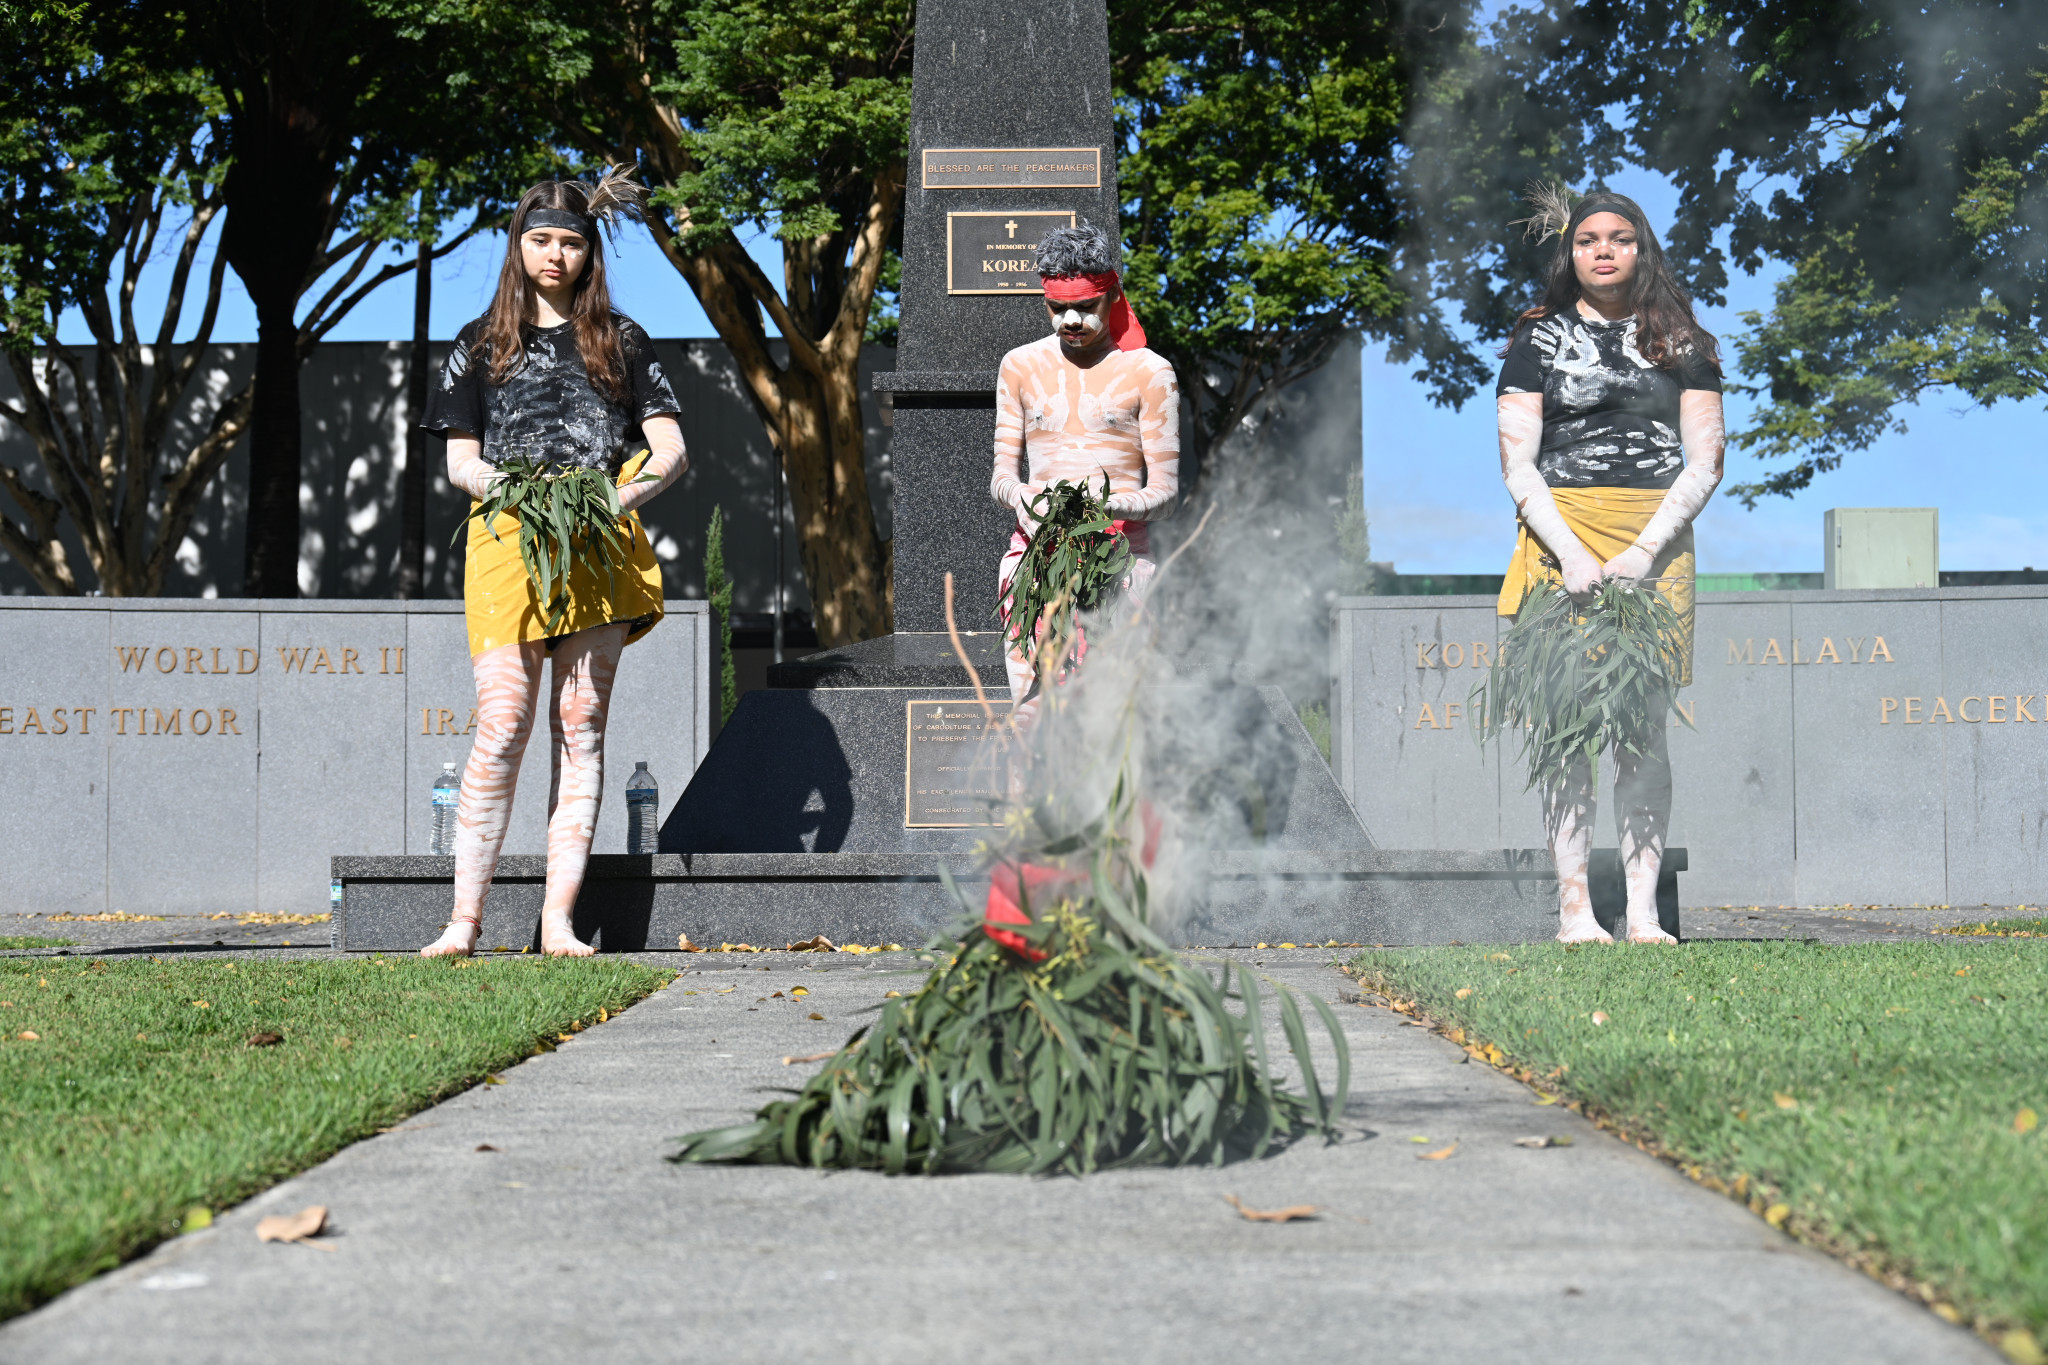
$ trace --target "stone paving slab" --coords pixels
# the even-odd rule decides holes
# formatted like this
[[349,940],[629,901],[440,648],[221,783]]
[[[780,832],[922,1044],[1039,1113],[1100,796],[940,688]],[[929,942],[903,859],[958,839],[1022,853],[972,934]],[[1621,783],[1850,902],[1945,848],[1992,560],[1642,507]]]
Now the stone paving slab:
[[[0,1358],[10,1362],[537,1361],[1079,1359],[1174,1362],[1364,1358],[1388,1362],[1901,1362],[1996,1361],[1984,1344],[1557,1108],[1389,1011],[1339,1004],[1357,1070],[1346,1140],[1221,1169],[1123,1171],[1082,1180],[981,1176],[928,1179],[768,1168],[678,1168],[660,1160],[677,1132],[737,1119],[803,1073],[779,1058],[831,1048],[901,976],[872,959],[723,956],[578,1039],[365,1143],[0,1330]],[[255,1220],[320,1202],[334,1210],[333,1252],[256,1242]],[[1352,992],[1321,951],[1256,953],[1270,974],[1335,1001]],[[1245,1223],[1223,1201],[1233,1193],[1255,1208],[1315,1203],[1320,1219],[1283,1225]],[[1511,1144],[1534,1133],[1573,1137],[1574,1146],[1532,1151]],[[1455,1141],[1449,1160],[1416,1160]]]

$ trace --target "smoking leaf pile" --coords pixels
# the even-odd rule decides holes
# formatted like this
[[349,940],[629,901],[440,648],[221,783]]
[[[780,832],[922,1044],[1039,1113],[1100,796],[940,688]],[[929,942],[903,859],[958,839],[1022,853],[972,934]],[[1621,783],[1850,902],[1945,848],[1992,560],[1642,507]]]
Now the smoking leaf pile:
[[[878,1021],[860,1031],[802,1088],[762,1109],[751,1123],[686,1135],[677,1162],[734,1161],[929,1173],[965,1171],[1080,1174],[1119,1167],[1222,1162],[1262,1155],[1307,1132],[1333,1139],[1349,1086],[1349,1050],[1328,1003],[1309,997],[1335,1045],[1335,1094],[1323,1093],[1310,1059],[1309,1035],[1294,995],[1275,984],[1277,1015],[1305,1088],[1295,1093],[1273,1075],[1262,988],[1254,974],[1224,962],[1216,974],[1175,954],[1147,923],[1147,816],[1122,781],[1095,819],[1071,827],[1056,817],[1057,802],[1043,801],[1012,819],[1011,852],[991,869],[1000,892],[984,916],[954,890],[970,917],[927,947],[941,959],[921,988],[883,1003]],[[998,921],[993,912],[999,898],[1015,910]]]
[[1528,596],[1499,648],[1496,666],[1471,691],[1467,713],[1478,718],[1473,730],[1481,743],[1509,734],[1519,736],[1531,789],[1557,786],[1579,760],[1591,764],[1605,748],[1636,755],[1645,754],[1669,719],[1680,676],[1683,623],[1676,611],[1646,582],[1605,579],[1583,608],[1561,589]]

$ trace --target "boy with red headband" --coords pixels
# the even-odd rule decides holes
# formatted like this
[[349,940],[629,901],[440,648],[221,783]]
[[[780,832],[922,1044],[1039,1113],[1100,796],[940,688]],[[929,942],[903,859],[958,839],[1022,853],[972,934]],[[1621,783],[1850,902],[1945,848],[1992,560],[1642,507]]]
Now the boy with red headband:
[[[1109,508],[1137,558],[1126,592],[1140,599],[1154,569],[1147,523],[1170,516],[1176,505],[1180,415],[1177,377],[1168,360],[1146,348],[1146,338],[1121,289],[1114,244],[1106,233],[1084,221],[1080,227],[1053,229],[1039,244],[1039,266],[1053,335],[1010,351],[999,368],[992,496],[1018,516],[999,574],[999,593],[1006,590],[1037,527],[1026,510],[1031,499],[1053,482],[1110,482]],[[1035,679],[1031,660],[1014,647],[1005,658],[1014,699],[1022,702]]]

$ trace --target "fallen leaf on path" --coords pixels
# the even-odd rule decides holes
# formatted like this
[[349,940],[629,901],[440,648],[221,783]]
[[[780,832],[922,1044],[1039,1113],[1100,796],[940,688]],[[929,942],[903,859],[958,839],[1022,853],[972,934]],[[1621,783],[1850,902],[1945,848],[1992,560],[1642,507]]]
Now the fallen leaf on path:
[[835,945],[823,935],[819,934],[808,940],[788,944],[786,951],[799,952],[835,952]]
[[325,1250],[332,1250],[332,1246],[312,1240],[325,1229],[328,1212],[327,1206],[316,1205],[308,1207],[293,1215],[274,1215],[260,1220],[255,1230],[260,1241],[299,1243],[321,1247]]
[[283,1037],[280,1033],[272,1032],[260,1032],[250,1035],[246,1042],[248,1047],[265,1047],[277,1045],[283,1041]]
[[1591,1016],[1591,1022],[1596,1026],[1603,1026],[1608,1020],[1609,1016],[1603,1011],[1595,1011]]
[[820,1061],[825,1060],[837,1055],[837,1049],[801,1056],[783,1056],[780,1063],[786,1066]]
[[824,1021],[824,1016],[820,1013],[816,1012],[812,1012],[806,1017],[813,1021]]
[[1246,1207],[1236,1195],[1228,1195],[1224,1197],[1246,1220],[1278,1223],[1315,1218],[1319,1210],[1317,1206],[1302,1205],[1273,1210],[1257,1210]]
[[501,1150],[496,1147],[487,1143],[477,1145],[474,1149],[477,1152],[497,1152]]
[[1435,1161],[1447,1160],[1458,1149],[1459,1143],[1453,1142],[1452,1144],[1436,1151],[1416,1153],[1417,1159]]
[[1790,1212],[1789,1206],[1783,1202],[1773,1204],[1766,1208],[1763,1215],[1767,1224],[1775,1228],[1781,1227],[1788,1217]]
[[678,949],[683,952],[690,953],[700,953],[708,951],[705,947],[694,944],[685,932],[679,936]]
[[2015,1328],[2003,1334],[1999,1341],[2000,1349],[2014,1365],[2048,1365],[2048,1355],[2032,1332],[2024,1328]]
[[2012,1129],[2015,1134],[2023,1135],[2035,1130],[2039,1124],[2038,1114],[2030,1107],[2023,1107],[2014,1118],[2012,1125]]
[[885,993],[885,998],[900,998],[902,994],[899,990],[891,990]]
[[1568,1147],[1573,1145],[1573,1139],[1569,1137],[1543,1136],[1529,1136],[1513,1139],[1514,1145],[1525,1148],[1540,1149],[1555,1147]]
[[211,1210],[202,1206],[194,1206],[187,1211],[181,1222],[180,1232],[189,1233],[211,1226],[213,1219]]
[[1535,1106],[1544,1106],[1553,1105],[1557,1103],[1560,1097],[1556,1095],[1544,1095],[1531,1102]]
[[807,987],[798,986],[791,989],[790,994],[795,997],[802,997],[810,994]]
[[487,1075],[484,1079],[485,1085],[502,1085],[505,1083],[501,1077],[493,1075]]
[[1798,1101],[1792,1096],[1783,1092],[1774,1092],[1774,1102],[1777,1108],[1784,1110],[1793,1110],[1798,1108]]

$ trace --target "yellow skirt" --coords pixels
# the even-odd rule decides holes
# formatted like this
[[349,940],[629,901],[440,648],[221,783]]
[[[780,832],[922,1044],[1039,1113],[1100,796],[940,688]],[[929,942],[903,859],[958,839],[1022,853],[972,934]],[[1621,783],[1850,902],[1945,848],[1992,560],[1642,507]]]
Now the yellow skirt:
[[[1555,504],[1569,527],[1592,556],[1604,563],[1628,548],[1651,520],[1666,494],[1660,489],[1566,487],[1551,489]],[[1650,575],[1653,586],[1681,618],[1680,686],[1691,684],[1693,672],[1695,561],[1693,532],[1689,525],[1669,544],[1653,564]],[[1498,601],[1499,615],[1516,616],[1525,597],[1557,586],[1563,578],[1556,559],[1526,525],[1518,522],[1517,542]]]
[[[617,569],[608,585],[603,574],[578,564],[568,583],[567,616],[551,631],[518,550],[518,519],[501,513],[488,529],[480,518],[470,518],[464,582],[465,613],[472,657],[507,644],[544,640],[616,622],[629,623],[628,645],[643,637],[664,615],[662,574],[637,513],[629,512],[619,522],[622,534],[629,537],[628,562]],[[644,451],[626,464],[617,479],[622,484],[637,473],[650,453]]]

